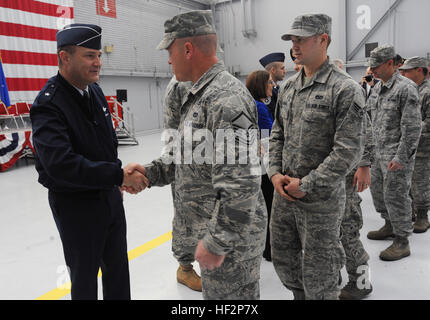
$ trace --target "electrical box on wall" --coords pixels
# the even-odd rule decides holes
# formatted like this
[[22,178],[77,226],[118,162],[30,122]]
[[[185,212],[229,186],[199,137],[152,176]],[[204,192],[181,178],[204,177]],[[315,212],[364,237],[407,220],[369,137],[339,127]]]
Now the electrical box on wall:
[[378,47],[379,44],[377,42],[375,43],[366,43],[365,46],[365,57],[367,58],[371,57],[370,56],[371,51]]
[[113,53],[114,51],[114,45],[112,44],[108,44],[110,45],[105,45],[104,48],[104,52],[107,53]]
[[126,102],[127,102],[127,90],[125,89],[117,89],[116,91],[117,101],[121,103]]

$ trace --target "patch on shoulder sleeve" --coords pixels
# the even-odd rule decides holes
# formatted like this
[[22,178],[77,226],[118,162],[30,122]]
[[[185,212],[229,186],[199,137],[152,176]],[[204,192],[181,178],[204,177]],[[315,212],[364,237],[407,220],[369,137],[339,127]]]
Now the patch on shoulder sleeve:
[[363,117],[365,113],[365,112],[364,108],[360,106],[357,102],[354,102],[352,107],[351,108],[351,109],[354,113],[360,117]]

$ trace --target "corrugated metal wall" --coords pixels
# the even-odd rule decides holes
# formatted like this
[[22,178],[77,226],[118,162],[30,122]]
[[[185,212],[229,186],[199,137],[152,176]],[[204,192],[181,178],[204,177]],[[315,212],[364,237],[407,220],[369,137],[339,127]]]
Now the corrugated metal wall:
[[[261,67],[258,62],[259,58],[270,52],[279,51],[288,53],[292,43],[279,40],[281,35],[288,30],[294,18],[298,15],[306,13],[325,13],[331,16],[333,20],[332,36],[333,40],[328,52],[331,58],[340,58],[349,64],[348,71],[358,82],[364,72],[366,60],[364,46],[359,47],[356,54],[351,54],[365,36],[372,31],[371,35],[366,42],[377,42],[381,44],[389,43],[395,46],[399,54],[407,58],[415,55],[430,56],[430,38],[428,34],[430,27],[430,0],[326,0],[322,1],[310,0],[295,1],[291,0],[220,0],[216,7],[216,19],[221,44],[225,52],[225,60],[231,71],[239,73],[242,79],[252,71]],[[254,15],[256,37],[245,37],[242,32],[244,28],[242,3],[244,5],[249,27],[250,15]],[[287,76],[292,74],[293,63],[288,57],[286,63],[289,72]],[[253,11],[247,9],[249,1],[253,3]]]
[[[12,15],[10,8],[19,5],[20,1],[6,0],[0,3],[0,48],[3,53],[6,77],[11,79],[12,99],[32,101],[43,80],[55,73],[55,31],[57,24],[63,22],[61,9],[58,5],[73,7],[74,22],[99,24],[103,29],[103,46],[113,46],[113,53],[104,53],[101,85],[107,95],[116,95],[116,89],[128,89],[128,104],[138,119],[135,129],[142,131],[157,129],[162,127],[162,103],[164,92],[171,75],[171,70],[167,62],[167,52],[154,49],[163,36],[163,22],[174,15],[191,10],[208,8],[208,6],[189,0],[42,0],[54,6],[42,6],[41,1],[33,1],[40,6],[22,7]],[[326,0],[322,1],[308,0],[295,1],[289,0],[227,0],[212,3],[220,42],[227,67],[243,79],[250,72],[261,67],[258,62],[260,57],[271,51],[282,51],[288,53],[292,43],[281,41],[280,36],[289,28],[295,16],[305,13],[320,12],[329,14],[333,19],[333,42],[329,49],[331,58],[341,58],[348,61],[348,72],[358,81],[365,69],[364,47],[356,48],[362,39],[372,30],[366,42],[393,43],[404,58],[416,55],[430,55],[430,42],[428,37],[430,4],[429,0]],[[10,30],[10,24],[18,25],[23,18],[35,33],[18,34],[12,37],[6,35]],[[116,18],[97,15],[97,3],[110,4],[116,4]],[[47,63],[29,63],[29,58],[49,54]],[[287,57],[287,66],[291,74],[293,63]],[[370,19],[363,19],[367,9]],[[20,78],[34,79],[25,83]],[[48,16],[43,20],[41,12]],[[385,20],[377,24],[385,16]],[[246,7],[244,12],[242,2]],[[38,32],[45,29],[50,31]]]
[[154,0],[116,0],[116,18],[97,15],[97,0],[75,0],[75,23],[94,23],[99,25],[103,28],[102,46],[113,46],[113,53],[103,52],[103,65],[100,84],[106,95],[116,95],[116,89],[126,89],[128,101],[124,104],[134,113],[136,118],[135,125],[137,131],[150,131],[162,128],[163,101],[164,93],[171,76],[171,69],[167,62],[168,56],[166,51],[159,51],[155,49],[162,38],[164,31],[164,21],[182,12],[206,8],[206,6],[186,1]]
[[[328,52],[333,56],[338,56],[344,46],[343,33],[344,29],[343,25],[344,21],[343,0],[326,0],[322,1],[306,0],[299,1],[285,0],[249,0],[243,1],[231,0],[219,3],[216,7],[216,23],[219,33],[220,43],[225,52],[225,61],[231,71],[237,74],[242,78],[253,71],[260,68],[259,59],[270,52],[283,52],[287,53],[286,65],[289,72],[293,71],[293,63],[289,57],[289,52],[292,43],[281,40],[281,36],[288,31],[295,17],[300,14],[309,13],[325,13],[333,17],[333,40]],[[251,28],[256,32],[255,36],[244,37],[244,31],[252,34]],[[244,22],[244,14],[246,20],[246,26]],[[244,13],[242,5],[246,8]]]
[[167,61],[167,56],[166,52],[154,49],[163,36],[164,30],[163,22],[169,18],[179,13],[202,8],[203,6],[180,5],[180,1],[132,0],[116,0],[116,18],[107,17],[96,14],[96,0],[75,0],[75,21],[78,22],[94,23],[100,25],[103,29],[103,34],[102,41],[103,45],[113,45],[114,49],[113,53],[103,53],[103,74],[108,75],[124,74],[147,75],[157,73],[165,74],[170,71]]
[[[350,67],[347,71],[356,79],[360,79],[365,69],[360,62],[366,60],[364,46],[358,48],[359,42],[371,32],[366,42],[368,43],[377,42],[381,45],[386,43],[394,45],[397,51],[402,57],[406,58],[414,56],[428,56],[430,59],[430,37],[428,33],[430,29],[430,21],[429,17],[430,9],[430,1],[426,0],[381,0],[377,1],[363,0],[347,0],[347,45]],[[366,23],[365,19],[367,14],[370,22],[369,28],[365,28]],[[351,57],[352,51],[357,48],[357,54]]]

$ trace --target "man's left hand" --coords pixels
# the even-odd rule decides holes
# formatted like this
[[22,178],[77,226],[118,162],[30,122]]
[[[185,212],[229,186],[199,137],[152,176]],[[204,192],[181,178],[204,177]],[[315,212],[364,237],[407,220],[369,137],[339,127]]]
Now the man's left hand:
[[288,194],[296,199],[300,199],[306,196],[306,193],[300,191],[299,187],[300,179],[296,178],[292,178],[288,176],[285,176],[287,181],[287,185],[284,186],[284,189]]

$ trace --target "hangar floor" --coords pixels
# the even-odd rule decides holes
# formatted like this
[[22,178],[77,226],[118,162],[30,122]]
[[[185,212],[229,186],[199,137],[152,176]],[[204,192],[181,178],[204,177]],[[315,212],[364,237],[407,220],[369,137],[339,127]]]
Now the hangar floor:
[[[47,202],[47,190],[37,183],[37,174],[32,163],[22,161],[12,169],[0,175],[1,222],[0,227],[0,300],[71,299],[66,285],[62,288],[65,278],[64,259],[60,239]],[[197,300],[202,299],[201,293],[192,291],[176,282],[176,274],[177,264],[171,253],[171,241],[169,235],[173,215],[170,187],[152,189],[135,196],[125,195],[124,205],[126,209],[128,246],[130,253],[130,267],[132,299],[141,300]],[[379,228],[382,224],[382,219],[375,212],[369,192],[365,191],[362,206],[364,217],[364,225],[361,236],[365,246],[371,257],[370,261],[371,279],[374,289],[369,299],[379,300],[430,299],[430,231],[422,235],[413,234],[410,240],[412,256],[397,262],[383,262],[378,258],[379,252],[389,245],[389,241],[371,241],[366,238],[367,231]],[[159,156],[161,150],[159,133],[139,137],[139,146],[120,146],[119,151],[120,157],[124,164],[131,162],[146,163]],[[261,270],[261,299],[267,300],[292,299],[292,294],[282,286],[271,264],[263,259]],[[345,285],[346,275],[345,268],[342,272]]]

